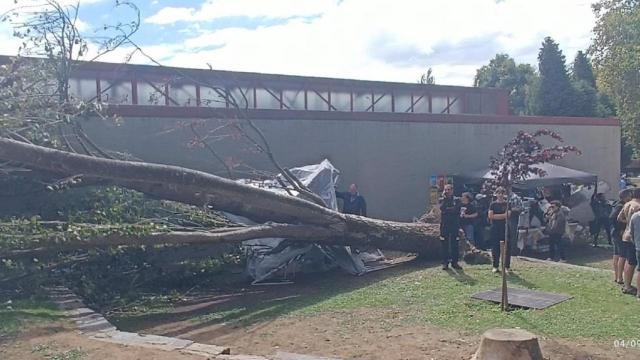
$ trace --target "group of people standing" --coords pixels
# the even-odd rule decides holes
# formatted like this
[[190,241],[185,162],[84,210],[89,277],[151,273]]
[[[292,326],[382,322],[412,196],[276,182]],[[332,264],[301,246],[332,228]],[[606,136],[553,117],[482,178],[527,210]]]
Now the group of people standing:
[[[450,267],[458,270],[462,269],[459,263],[459,231],[463,231],[467,239],[482,249],[490,248],[492,256],[492,272],[499,272],[502,251],[505,250],[503,267],[508,274],[511,269],[511,254],[517,239],[519,214],[524,209],[521,199],[513,193],[509,199],[505,188],[499,187],[494,191],[492,200],[486,204],[481,200],[490,200],[486,198],[476,201],[470,192],[463,193],[460,198],[455,198],[453,185],[447,183],[439,205],[441,216],[440,228],[442,269],[446,270]],[[590,224],[590,231],[593,237],[593,245],[597,246],[599,233],[604,230],[608,240],[613,246],[614,281],[621,285],[623,293],[636,295],[640,301],[640,273],[636,278],[636,288],[632,284],[634,272],[640,272],[640,204],[640,188],[620,190],[618,201],[610,206],[602,193],[595,193],[590,200],[595,219]],[[545,224],[545,233],[549,239],[550,260],[564,261],[565,255],[563,242],[567,221],[567,213],[561,202],[550,198],[549,206],[541,219]],[[366,216],[366,202],[359,193],[356,184],[351,184],[347,192],[336,192],[336,196],[343,200],[343,212],[357,215]],[[484,227],[489,224],[489,238],[484,242]],[[535,211],[531,211],[531,216],[536,216]]]
[[[448,184],[444,186],[443,196],[440,201],[441,223],[440,227],[442,246],[441,254],[443,270],[447,270],[450,264],[453,269],[461,269],[459,262],[459,232],[462,228],[466,238],[478,245],[480,244],[484,247],[484,235],[482,231],[478,231],[483,225],[485,213],[475,205],[472,195],[467,192],[463,193],[460,199],[454,197],[454,190],[453,185]],[[508,208],[507,195],[505,189],[499,188],[494,192],[495,200],[489,204],[487,216],[490,226],[488,244],[491,248],[493,263],[493,271],[497,273],[502,251],[500,244],[505,241],[507,235],[505,231],[507,221],[514,215]],[[509,272],[511,255],[510,246],[506,246],[504,263],[505,271]]]
[[640,301],[640,295],[637,290],[640,286],[640,275],[636,277],[636,287],[632,286],[634,271],[640,272],[640,266],[637,265],[640,261],[640,238],[640,189],[636,188],[634,189],[625,189],[619,192],[619,200],[614,206],[609,218],[611,224],[613,224],[613,229],[611,233],[614,251],[613,256],[614,281],[622,286],[622,293],[636,295]]
[[[522,199],[512,193],[509,198],[506,189],[499,187],[493,192],[493,199],[487,206],[481,203],[475,204],[473,196],[467,192],[463,193],[460,199],[454,197],[454,189],[452,184],[446,184],[440,202],[441,222],[440,226],[442,247],[441,253],[442,269],[447,270],[450,266],[455,269],[462,269],[458,263],[459,251],[458,238],[460,229],[464,232],[466,238],[478,247],[483,249],[490,248],[492,256],[492,271],[498,273],[503,250],[504,254],[503,266],[508,274],[511,270],[511,256],[517,240],[519,216],[523,209]],[[548,209],[544,214],[544,220],[547,225],[545,231],[549,238],[550,244],[550,256],[553,260],[564,261],[564,254],[563,239],[565,232],[567,217],[559,200],[552,200]],[[485,243],[484,238],[484,227],[489,224],[489,237]]]

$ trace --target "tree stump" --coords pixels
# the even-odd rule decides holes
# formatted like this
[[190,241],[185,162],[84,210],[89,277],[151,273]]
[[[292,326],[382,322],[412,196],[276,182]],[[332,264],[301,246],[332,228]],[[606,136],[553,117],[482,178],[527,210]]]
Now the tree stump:
[[519,329],[492,329],[487,331],[483,334],[479,348],[473,358],[473,360],[544,360],[542,355],[537,336],[527,331]]

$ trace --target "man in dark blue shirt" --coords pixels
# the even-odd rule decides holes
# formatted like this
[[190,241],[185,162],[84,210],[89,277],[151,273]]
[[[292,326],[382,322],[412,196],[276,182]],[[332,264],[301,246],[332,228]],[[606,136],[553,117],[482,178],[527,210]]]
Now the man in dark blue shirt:
[[363,196],[358,193],[357,186],[356,184],[350,184],[348,192],[340,192],[336,191],[336,197],[343,200],[343,213],[347,214],[351,214],[363,216],[367,216],[366,209],[366,203]]

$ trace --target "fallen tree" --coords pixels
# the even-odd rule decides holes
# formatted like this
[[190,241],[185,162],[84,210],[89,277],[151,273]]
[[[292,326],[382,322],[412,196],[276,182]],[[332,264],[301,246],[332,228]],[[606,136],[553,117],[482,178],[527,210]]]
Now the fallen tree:
[[[339,245],[370,246],[382,249],[416,252],[425,255],[436,254],[439,248],[439,230],[437,225],[430,224],[393,222],[340,213],[301,198],[278,194],[196,170],[169,165],[108,159],[77,154],[25,143],[0,137],[0,159],[13,162],[30,169],[52,171],[64,176],[80,176],[107,180],[121,186],[137,190],[152,196],[199,206],[204,206],[242,216],[264,224],[250,227],[217,229],[211,232],[204,231],[186,232],[164,232],[129,236],[111,235],[30,249],[35,252],[50,250],[125,245],[212,243],[238,242],[253,238],[270,237],[281,237],[324,244]],[[8,249],[5,254],[23,254],[23,251]]]

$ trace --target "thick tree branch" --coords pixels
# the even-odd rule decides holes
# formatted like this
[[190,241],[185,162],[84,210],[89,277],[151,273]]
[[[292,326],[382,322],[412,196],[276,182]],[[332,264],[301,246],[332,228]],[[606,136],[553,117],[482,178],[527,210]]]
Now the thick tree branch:
[[258,238],[279,237],[290,237],[300,241],[324,241],[338,234],[328,229],[315,226],[280,224],[264,224],[249,227],[237,228],[237,227],[218,229],[212,232],[162,232],[136,236],[115,234],[78,241],[70,241],[59,244],[45,245],[34,249],[20,250],[0,250],[0,256],[9,258],[27,256],[35,256],[44,253],[116,246],[148,246],[172,244],[176,245],[195,244],[211,244],[234,243]]
[[270,192],[196,170],[174,166],[98,158],[51,149],[3,138],[0,142],[0,158],[22,163],[29,167],[60,172],[68,174],[81,174],[108,179],[153,184],[159,184],[168,189],[175,185],[175,191],[189,191],[201,197],[206,198],[206,202],[217,209],[261,221],[267,218],[274,222],[293,223],[304,223],[318,225],[327,225],[341,223],[342,214],[304,200]]
[[[208,173],[180,167],[148,163],[98,158],[61,151],[23,143],[0,137],[0,158],[22,163],[28,167],[68,174],[80,174],[110,180],[123,186],[135,189],[162,198],[216,209],[247,217],[259,222],[282,223],[278,225],[271,224],[234,230],[230,232],[222,231],[195,234],[167,233],[154,235],[141,240],[127,239],[126,244],[171,243],[209,243],[235,241],[264,237],[280,237],[326,244],[366,246],[426,254],[436,254],[439,250],[439,229],[437,225],[429,224],[393,222],[340,213],[305,200],[234,182]],[[100,239],[103,244],[114,245],[123,243],[121,239]]]

